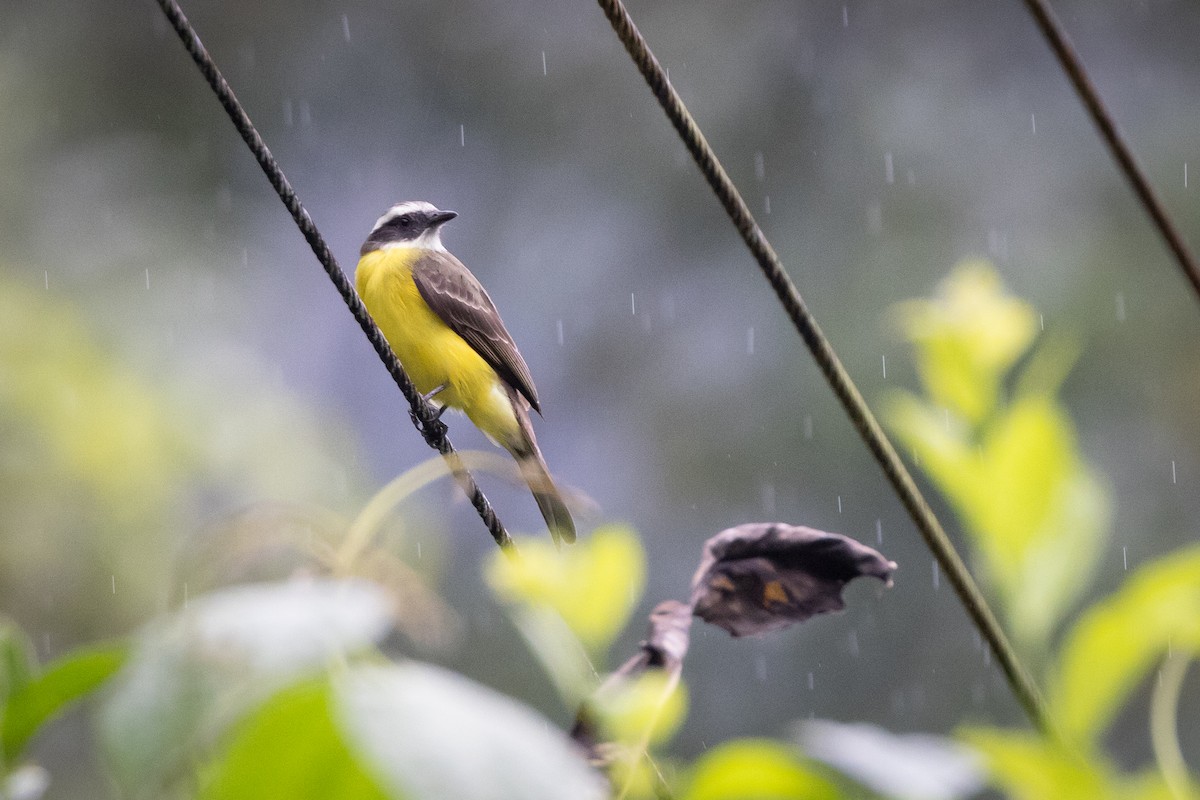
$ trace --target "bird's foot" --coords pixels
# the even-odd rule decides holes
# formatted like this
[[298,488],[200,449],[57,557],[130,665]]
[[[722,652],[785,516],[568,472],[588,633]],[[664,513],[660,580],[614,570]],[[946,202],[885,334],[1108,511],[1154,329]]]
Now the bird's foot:
[[[421,396],[428,403],[432,403],[434,397],[447,388],[448,384],[444,383],[439,385],[429,392]],[[445,406],[440,407],[438,412],[439,416],[444,410]]]
[[420,411],[414,410],[410,412],[412,420],[427,442],[434,446],[440,440],[444,440],[448,427],[440,420],[448,406],[442,405],[434,405],[432,401],[435,396],[448,387],[443,383],[422,396],[424,403]]
[[445,423],[440,420],[444,408],[426,407],[431,412],[426,415],[410,409],[410,416],[414,424],[423,437],[431,446],[438,447],[438,443],[444,440],[448,429]]

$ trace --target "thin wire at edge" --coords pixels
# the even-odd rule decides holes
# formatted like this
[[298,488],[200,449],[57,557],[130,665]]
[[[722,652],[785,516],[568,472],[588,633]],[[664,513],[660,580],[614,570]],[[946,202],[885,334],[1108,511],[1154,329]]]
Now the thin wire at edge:
[[1118,131],[1116,123],[1083,65],[1082,61],[1046,0],[1025,0],[1025,4],[1068,77],[1110,151],[1111,155],[1151,219],[1196,294],[1200,299],[1200,266],[1134,157],[1131,149]]

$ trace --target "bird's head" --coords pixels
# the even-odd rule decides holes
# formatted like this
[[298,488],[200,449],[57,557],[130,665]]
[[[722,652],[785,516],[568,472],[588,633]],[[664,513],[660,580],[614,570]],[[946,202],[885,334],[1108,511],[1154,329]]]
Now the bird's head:
[[410,247],[445,250],[440,239],[440,229],[442,225],[457,216],[456,212],[440,210],[430,203],[423,201],[406,201],[393,206],[378,219],[362,247],[361,254],[390,247]]

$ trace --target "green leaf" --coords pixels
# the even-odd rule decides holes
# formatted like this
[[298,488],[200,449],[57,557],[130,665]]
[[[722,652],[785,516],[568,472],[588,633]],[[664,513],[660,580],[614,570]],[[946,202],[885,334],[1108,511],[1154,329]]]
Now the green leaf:
[[640,748],[644,745],[656,745],[668,741],[678,729],[686,715],[688,701],[686,687],[674,676],[659,670],[651,670],[596,696],[591,707],[601,720],[601,727],[607,739]]
[[836,785],[802,762],[793,750],[771,740],[743,739],[725,743],[709,751],[694,764],[686,790],[680,796],[681,800],[836,800],[841,796]]
[[337,677],[334,682],[334,715],[351,748],[392,796],[413,800],[508,800],[515,797],[524,800],[598,800],[606,795],[604,783],[591,770],[565,734],[535,712],[509,698],[443,669],[417,663],[407,663],[396,666],[357,668]]
[[33,647],[28,638],[17,625],[0,617],[0,724],[4,719],[4,710],[10,697],[24,686],[34,676],[36,660]]
[[973,515],[980,533],[989,536],[1001,570],[1006,575],[1018,575],[1029,547],[1044,531],[1047,521],[1059,500],[1063,484],[1077,468],[1073,433],[1069,420],[1050,397],[1035,396],[1023,398],[1007,408],[987,429],[982,446],[983,473],[980,477],[991,491],[978,493],[984,501]]
[[320,580],[234,587],[191,601],[188,607],[143,632],[126,668],[116,677],[114,690],[100,717],[100,737],[110,770],[127,797],[160,797],[177,781],[190,774],[192,763],[248,710],[285,685],[324,669],[330,661],[365,649],[389,630],[391,603],[386,592],[367,582]]
[[220,759],[210,767],[200,797],[204,800],[257,800],[274,797],[296,800],[385,800],[389,797],[363,768],[346,744],[333,719],[331,689],[327,681],[322,680],[291,687],[277,694],[238,727]]
[[1164,780],[1162,773],[1155,769],[1152,769],[1131,777],[1124,776],[1119,797],[1123,800],[1200,800],[1200,784],[1193,780],[1189,785],[1173,787]]
[[1081,466],[1061,485],[1058,500],[1044,521],[1039,535],[1027,546],[1015,583],[1008,588],[1006,609],[1016,638],[1029,647],[1045,648],[1055,628],[1092,582],[1111,529],[1111,512],[1108,495],[1097,478]]
[[889,418],[901,440],[915,452],[921,466],[953,504],[982,559],[986,582],[995,590],[1016,637],[1028,650],[1044,649],[1052,630],[1090,583],[1110,528],[1110,509],[1104,490],[1077,455],[1074,431],[1069,419],[1052,398],[1026,394],[998,413],[982,430],[978,444],[970,428],[960,419],[907,394],[894,394],[889,401]]
[[1050,633],[1072,603],[1090,583],[1109,528],[1109,507],[1104,493],[1078,457],[1073,426],[1061,408],[1050,397],[1026,396],[1013,403],[988,427],[982,447],[982,467],[973,507],[966,513],[979,546],[986,553],[1016,636],[1025,644],[1044,647]]
[[514,625],[551,680],[566,706],[573,707],[595,688],[595,670],[585,648],[560,615],[548,606],[527,604],[511,607],[508,612]]
[[1200,650],[1200,546],[1194,546],[1138,568],[1115,595],[1089,608],[1066,638],[1049,696],[1062,730],[1085,746],[1094,743],[1130,693],[1170,647],[1195,651]]
[[975,424],[980,422],[997,403],[1003,376],[1031,343],[1036,332],[1036,318],[1033,310],[1027,303],[1006,293],[993,266],[984,261],[970,261],[959,265],[942,283],[934,300],[911,300],[897,307],[899,322],[905,334],[916,346],[916,361],[927,392],[934,403]]
[[930,404],[907,392],[897,391],[889,394],[884,401],[888,422],[902,442],[915,454],[921,467],[948,497],[958,505],[970,506],[978,484],[979,458],[971,443],[971,430],[960,418]]
[[1085,759],[1035,735],[1022,732],[978,728],[960,731],[960,737],[983,755],[995,784],[1013,800],[1124,800],[1128,797],[1122,793],[1119,780],[1109,768],[1098,759]]
[[523,544],[518,558],[497,551],[487,567],[487,580],[498,596],[510,603],[549,607],[559,614],[582,643],[593,653],[602,653],[623,628],[642,594],[645,578],[645,555],[636,534],[628,527],[611,525],[598,529],[586,540],[571,548],[557,549],[547,541],[533,541]]
[[0,744],[5,763],[11,763],[41,725],[62,711],[68,705],[96,689],[114,673],[125,661],[128,649],[123,645],[96,647],[74,652],[50,664],[42,674],[25,683],[10,696],[3,717],[3,728]]

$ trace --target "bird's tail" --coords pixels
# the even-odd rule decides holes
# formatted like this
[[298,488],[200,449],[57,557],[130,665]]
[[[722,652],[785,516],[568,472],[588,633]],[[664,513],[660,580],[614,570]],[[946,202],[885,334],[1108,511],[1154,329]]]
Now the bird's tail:
[[573,543],[576,539],[576,532],[574,523],[570,513],[550,475],[546,463],[534,442],[528,452],[514,453],[523,479],[529,486],[534,498],[555,542]]
[[505,445],[518,464],[522,479],[527,483],[556,544],[576,542],[576,530],[572,517],[552,477],[536,442],[526,403],[510,387],[509,392],[518,424],[520,434],[518,440]]

